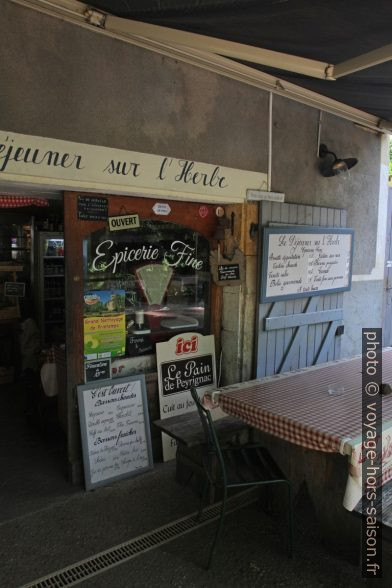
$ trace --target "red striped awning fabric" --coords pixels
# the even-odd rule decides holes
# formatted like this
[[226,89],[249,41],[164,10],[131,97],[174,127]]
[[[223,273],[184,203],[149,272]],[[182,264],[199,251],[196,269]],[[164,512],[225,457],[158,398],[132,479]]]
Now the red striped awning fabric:
[[0,208],[14,208],[32,206],[45,207],[49,206],[48,200],[44,198],[34,197],[25,197],[9,195],[4,196],[0,196]]
[[[362,368],[362,357],[356,357],[302,370],[293,373],[248,382],[220,389],[217,398],[219,405],[226,413],[240,418],[249,425],[293,443],[311,449],[327,452],[351,453],[354,441],[361,434],[362,412],[361,372]],[[383,352],[382,381],[392,383],[392,348]],[[383,423],[389,423],[392,429],[392,395],[383,397]],[[332,385],[344,386],[344,393],[340,396],[330,396],[327,389]]]

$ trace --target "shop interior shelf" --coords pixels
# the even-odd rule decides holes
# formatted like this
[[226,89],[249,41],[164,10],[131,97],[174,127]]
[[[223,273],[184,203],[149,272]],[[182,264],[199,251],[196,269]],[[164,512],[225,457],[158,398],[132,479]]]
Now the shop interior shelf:
[[57,297],[46,297],[44,298],[46,302],[47,301],[62,300],[64,300],[64,296],[61,296]]
[[64,257],[65,256],[53,255],[51,256],[43,256],[43,259],[52,260],[58,259],[62,259],[63,261]]
[[48,278],[53,278],[64,277],[64,274],[44,274],[45,279],[46,278],[50,277]]
[[45,318],[45,323],[50,324],[60,323],[64,323],[65,321],[65,319],[50,320],[51,319],[47,320]]

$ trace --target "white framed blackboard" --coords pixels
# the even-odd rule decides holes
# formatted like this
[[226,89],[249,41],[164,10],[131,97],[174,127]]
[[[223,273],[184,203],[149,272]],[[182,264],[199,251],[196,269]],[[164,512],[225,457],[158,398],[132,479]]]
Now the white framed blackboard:
[[109,381],[102,381],[81,385],[77,387],[86,489],[88,490],[150,470],[153,466],[148,410],[144,375],[136,375]]
[[303,226],[291,227],[268,227],[264,229],[263,236],[261,294],[261,302],[276,301],[346,291],[351,289],[352,265],[354,233],[353,229],[340,228],[307,227]]

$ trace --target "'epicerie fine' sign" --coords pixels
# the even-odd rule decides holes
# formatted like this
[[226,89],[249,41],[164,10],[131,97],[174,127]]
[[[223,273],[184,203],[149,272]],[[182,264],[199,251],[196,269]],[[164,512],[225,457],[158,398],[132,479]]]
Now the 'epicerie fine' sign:
[[125,215],[109,217],[108,220],[109,230],[114,231],[139,228],[140,227],[139,214],[131,214],[129,215]]

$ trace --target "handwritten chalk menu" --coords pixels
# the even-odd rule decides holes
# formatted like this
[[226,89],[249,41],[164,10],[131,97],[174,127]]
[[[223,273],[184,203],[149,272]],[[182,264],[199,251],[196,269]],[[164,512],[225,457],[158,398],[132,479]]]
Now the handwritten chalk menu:
[[84,368],[85,366],[85,382],[91,382],[100,380],[111,379],[111,357],[93,360],[85,361]]
[[77,215],[79,220],[91,220],[89,221],[107,220],[108,216],[108,198],[84,196],[79,195],[77,205]]
[[310,227],[276,227],[264,229],[262,267],[262,289],[261,296],[263,302],[274,301],[290,298],[305,297],[345,291],[351,288],[353,245],[354,231],[350,229]]
[[240,268],[239,264],[220,264],[217,269],[218,271],[218,280],[223,281],[240,280]]
[[[187,332],[174,336],[168,341],[156,344],[160,408],[160,415],[162,419],[173,416],[179,415],[196,410],[189,388],[194,385],[200,395],[208,391],[216,389],[215,347],[213,334],[205,336],[195,332]],[[163,457],[165,461],[175,458],[176,450],[176,441],[162,432]],[[220,418],[224,416],[218,408],[213,411],[215,418]]]
[[97,382],[78,386],[78,397],[86,489],[89,490],[101,485],[147,471],[152,468],[152,455],[144,375],[122,378],[107,382]]

